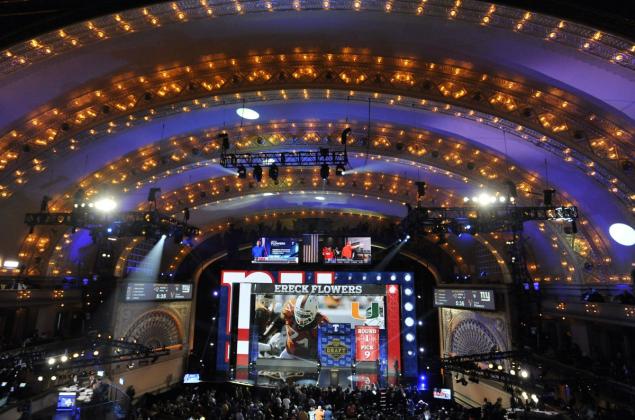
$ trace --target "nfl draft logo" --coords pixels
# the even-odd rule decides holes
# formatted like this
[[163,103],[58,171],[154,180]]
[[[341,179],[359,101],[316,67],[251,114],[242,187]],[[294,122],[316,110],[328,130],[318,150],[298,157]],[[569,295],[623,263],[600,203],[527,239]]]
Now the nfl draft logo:
[[321,364],[325,367],[350,367],[353,363],[353,356],[355,345],[354,329],[349,324],[341,323],[331,323],[320,326],[318,330],[318,351]]
[[345,345],[337,338],[335,338],[324,346],[324,349],[327,356],[337,361],[342,358],[346,356],[349,352],[349,348]]

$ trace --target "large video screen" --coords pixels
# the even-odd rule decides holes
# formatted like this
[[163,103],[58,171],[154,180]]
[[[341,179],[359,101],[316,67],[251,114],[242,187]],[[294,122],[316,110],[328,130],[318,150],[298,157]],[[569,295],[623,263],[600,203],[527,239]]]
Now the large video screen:
[[495,310],[494,290],[456,289],[434,289],[434,306],[441,307],[448,307],[474,309]]
[[125,301],[147,301],[180,300],[188,300],[192,299],[192,284],[171,284],[157,283],[128,283],[126,287]]
[[303,252],[304,262],[330,264],[371,264],[372,260],[371,245],[371,237],[338,237],[318,235],[313,235],[304,235],[304,241]]
[[258,284],[254,286],[255,304],[252,327],[258,338],[258,358],[298,359],[317,362],[320,357],[323,365],[330,362],[351,366],[352,360],[361,361],[378,361],[380,331],[385,328],[385,300],[386,287],[382,285],[332,285]]
[[299,241],[294,238],[275,238],[261,237],[256,240],[251,249],[252,257],[252,263],[266,263],[289,264],[295,264],[299,263]]

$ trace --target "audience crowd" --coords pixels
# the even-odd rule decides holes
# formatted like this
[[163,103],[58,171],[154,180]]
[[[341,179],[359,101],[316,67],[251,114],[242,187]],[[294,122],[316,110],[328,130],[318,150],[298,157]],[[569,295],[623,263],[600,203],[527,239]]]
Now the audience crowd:
[[[469,411],[449,401],[442,406],[432,406],[425,402],[423,396],[419,391],[402,387],[394,387],[384,390],[372,388],[357,390],[349,388],[333,387],[323,389],[313,386],[286,386],[274,389],[266,388],[254,388],[237,385],[225,384],[217,386],[207,384],[193,387],[183,386],[158,396],[143,395],[134,409],[135,418],[139,420],[152,419],[220,419],[243,420],[287,419],[293,420],[376,419],[469,419]],[[499,403],[491,406],[491,412],[504,412]]]
[[481,407],[467,409],[452,401],[430,399],[430,394],[413,388],[397,386],[382,390],[372,387],[357,389],[336,387],[320,388],[313,386],[286,385],[279,388],[260,388],[228,383],[218,384],[202,383],[195,385],[181,385],[159,395],[145,394],[132,407],[130,417],[139,420],[155,419],[160,420],[186,419],[199,420],[219,419],[224,420],[321,420],[360,419],[377,420],[381,419],[448,420],[562,419],[571,420],[614,420],[632,418],[632,413],[622,411],[599,408],[590,401],[576,401],[572,399],[559,405],[554,399],[547,407],[542,400],[537,404],[530,400],[514,399],[513,409],[505,409],[500,398],[494,402],[485,399]]

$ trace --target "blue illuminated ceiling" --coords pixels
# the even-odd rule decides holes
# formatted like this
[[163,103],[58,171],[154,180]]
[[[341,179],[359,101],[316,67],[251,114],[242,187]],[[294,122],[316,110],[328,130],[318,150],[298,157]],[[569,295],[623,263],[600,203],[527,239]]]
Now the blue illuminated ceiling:
[[[335,1],[330,10],[280,11],[234,15],[220,5],[215,19],[195,18],[193,10],[181,6],[190,19],[146,29],[151,18],[123,14],[137,30],[126,36],[96,20],[84,41],[88,46],[65,50],[53,48],[50,58],[38,58],[24,67],[14,64],[0,78],[0,135],[25,132],[24,142],[40,137],[28,134],[51,122],[48,144],[25,151],[0,174],[0,184],[13,193],[4,206],[11,215],[5,225],[9,238],[23,237],[22,208],[36,209],[42,194],[60,195],[76,189],[79,179],[91,179],[109,165],[148,146],[177,137],[225,127],[233,133],[232,141],[240,140],[240,126],[307,124],[343,126],[346,122],[358,130],[366,130],[370,105],[360,96],[381,91],[370,107],[371,138],[379,126],[401,127],[430,132],[431,136],[452,137],[482,151],[482,157],[474,159],[477,169],[495,155],[534,179],[536,193],[549,184],[578,206],[602,242],[609,244],[615,270],[625,272],[633,261],[632,249],[613,244],[606,236],[607,227],[616,222],[633,223],[634,177],[620,169],[618,159],[633,160],[632,136],[635,113],[635,79],[627,48],[620,60],[602,58],[601,51],[585,51],[584,43],[577,49],[555,39],[504,26],[476,24],[460,14],[450,20],[435,13],[436,2],[430,2],[430,15],[400,12],[410,2],[396,2],[394,13],[339,10]],[[554,120],[576,121],[584,131],[617,144],[620,158],[598,158],[585,139],[559,140],[560,134],[539,126],[540,134],[564,145],[555,151],[550,140],[542,145],[527,137],[534,129],[510,121],[523,120],[522,109],[500,110],[486,94],[484,100],[461,103],[478,89],[501,89],[502,84],[507,90],[526,89],[536,97],[526,102],[537,108],[542,95],[550,98]],[[205,108],[181,105],[189,98],[187,89],[162,97],[144,75],[165,71],[164,84],[169,91],[171,69],[225,60],[243,82],[259,65],[258,57],[269,55],[277,58],[266,67],[270,78],[255,86],[225,81],[221,88],[198,94],[201,98],[233,94],[236,104],[222,106],[222,101]],[[358,209],[392,215],[403,215],[403,204],[324,190],[330,199],[323,202],[311,198],[312,187],[306,194],[257,195],[208,205],[193,212],[193,222],[204,224],[223,218],[271,208],[325,208]],[[423,157],[403,155],[400,159],[353,157],[351,169],[423,181],[461,197],[482,187],[476,175],[464,183],[462,173],[446,172],[429,158],[429,153]],[[421,106],[420,99],[430,95],[423,82],[406,89],[388,81],[380,87],[364,84],[346,86],[341,80],[354,77],[357,57],[373,56],[363,73],[369,79],[392,58],[401,57],[402,68],[389,74],[426,80],[441,66],[460,70],[450,74],[451,85],[434,82],[452,92],[446,98],[453,108],[446,112]],[[208,158],[199,158],[208,165],[170,173],[153,182],[166,194],[187,185],[233,174]],[[285,67],[295,54],[299,63],[291,68],[307,72],[319,65],[300,67],[303,55],[338,61],[335,79],[300,79],[288,88],[273,69],[293,73]],[[58,127],[89,101],[82,94],[96,101],[84,117],[88,119],[93,111],[104,125],[111,119],[158,111],[145,123],[139,116],[129,129],[120,120],[108,131],[84,140],[95,123],[73,125],[67,135]],[[122,83],[127,90],[132,80],[139,84],[133,94],[135,105],[130,110],[105,112],[99,103],[109,101]],[[133,208],[145,200],[145,189],[153,179],[147,178],[142,190],[125,181],[115,186],[125,208]],[[253,122],[241,121],[234,111],[240,104],[240,97],[250,97],[246,105],[258,111],[261,119]],[[28,174],[28,182],[19,183],[21,167],[37,165],[32,160],[44,160],[42,173]],[[513,25],[547,24],[547,18],[534,15],[526,20],[520,12]],[[594,49],[613,39],[604,33],[595,39],[594,31],[587,32]],[[82,137],[78,147],[71,152],[54,143]],[[16,242],[4,240],[0,244],[0,254],[14,255]],[[483,187],[497,191],[508,175],[504,173]],[[32,48],[39,49],[57,45],[53,38],[42,37]],[[485,117],[487,124],[467,116],[473,109]],[[291,145],[268,145],[267,150],[290,150]],[[155,92],[152,100],[139,99],[145,90]],[[252,100],[255,91],[266,93],[267,99]],[[101,29],[107,32],[102,41],[92,39]],[[163,23],[169,21],[163,14],[173,12],[156,9]],[[66,116],[57,120],[50,112],[55,109]],[[467,86],[465,98],[458,97],[461,86]],[[563,36],[568,29],[556,27],[552,30]],[[22,47],[9,48],[15,58]],[[172,112],[159,112],[159,108],[172,106]],[[602,183],[594,172],[607,174]],[[464,8],[472,10],[473,2],[465,2]],[[415,71],[409,60],[421,63]],[[11,150],[11,143],[5,143],[3,151]],[[569,152],[577,161],[565,160]],[[394,95],[393,105],[384,97]],[[381,150],[370,153],[380,158]],[[601,118],[603,126],[593,126]],[[343,100],[345,93],[354,99]]]

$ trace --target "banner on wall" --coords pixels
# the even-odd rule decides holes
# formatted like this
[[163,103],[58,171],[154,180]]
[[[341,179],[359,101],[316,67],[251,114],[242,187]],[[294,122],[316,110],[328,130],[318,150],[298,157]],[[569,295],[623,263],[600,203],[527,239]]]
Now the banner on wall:
[[379,328],[371,326],[356,326],[355,330],[356,342],[356,362],[376,362],[379,357]]

